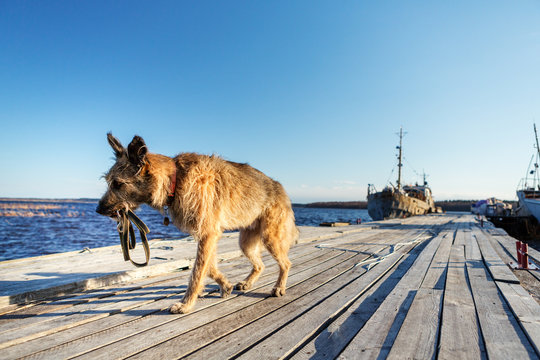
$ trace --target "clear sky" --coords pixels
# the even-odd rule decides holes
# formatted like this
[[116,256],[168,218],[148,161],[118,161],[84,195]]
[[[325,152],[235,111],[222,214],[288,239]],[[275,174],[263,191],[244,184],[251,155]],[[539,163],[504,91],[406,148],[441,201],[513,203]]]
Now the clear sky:
[[0,197],[100,197],[106,186],[101,176],[114,162],[105,135],[110,130],[126,145],[136,133],[144,138],[150,151],[170,155],[188,151],[219,154],[230,161],[247,162],[282,183],[294,202],[337,200],[365,200],[368,182],[380,189],[389,181],[395,182],[397,132],[404,127],[405,182],[420,181],[416,173],[426,172],[436,199],[481,198],[492,196],[513,200],[518,180],[525,175],[534,147],[533,122],[540,122],[540,2],[536,1],[191,1],[0,1]]

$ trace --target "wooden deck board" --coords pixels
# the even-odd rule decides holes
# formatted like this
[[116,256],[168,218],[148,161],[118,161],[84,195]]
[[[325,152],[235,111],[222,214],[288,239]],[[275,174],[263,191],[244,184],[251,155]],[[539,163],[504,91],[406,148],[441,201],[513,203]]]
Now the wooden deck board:
[[[175,240],[150,240],[151,256],[149,266],[142,268],[134,268],[130,263],[123,260],[120,245],[93,249],[89,251],[76,251],[0,262],[0,308],[8,307],[13,304],[33,302],[39,300],[62,296],[78,291],[84,291],[136,280],[150,276],[161,275],[180,268],[186,268],[192,265],[196,250],[196,244],[192,237]],[[323,229],[316,227],[301,227],[301,233],[300,242],[306,242],[343,237],[344,235],[371,231],[373,226],[367,224],[342,228]],[[218,245],[218,260],[225,260],[240,256],[241,252],[238,247],[238,233],[225,233]]]
[[443,291],[446,280],[447,266],[454,235],[453,231],[444,230],[438,235],[442,238],[440,244],[433,258],[425,276],[415,297],[393,345],[388,357],[395,359],[407,358],[424,359],[432,358],[436,354],[442,307]]
[[[368,257],[367,254],[344,251],[340,259],[333,263],[327,264],[326,268],[320,265],[313,268],[309,273],[297,273],[295,267],[292,268],[286,297],[282,299],[275,299],[269,298],[267,302],[258,303],[244,309],[243,313],[234,313],[223,317],[230,309],[221,310],[217,308],[211,315],[205,316],[207,324],[195,330],[199,342],[194,344],[191,340],[195,334],[189,333],[178,336],[186,331],[185,326],[181,332],[175,327],[171,330],[177,337],[169,342],[174,346],[165,345],[165,351],[172,349],[182,349],[184,355],[198,348],[190,348],[195,345],[201,348],[206,342],[210,342],[217,336],[223,336],[230,332],[241,328],[244,324],[258,320],[275,310],[287,305],[292,302],[298,297],[302,297],[306,292],[317,289],[329,281],[334,281],[335,277],[350,269],[359,261]],[[138,341],[134,338],[122,343],[124,347],[129,345],[134,350],[155,345],[155,341],[145,338],[144,342]],[[379,243],[379,245],[358,246],[358,250],[368,253],[378,251],[388,247],[388,245]],[[142,357],[156,356],[152,353],[163,351],[163,347],[159,345],[143,353]],[[99,350],[89,354],[89,357],[95,357],[107,353],[107,349]],[[224,356],[229,349],[215,352]],[[294,279],[300,275],[301,282],[294,286],[298,280]],[[263,292],[267,294],[272,283]],[[331,287],[327,287],[325,291],[336,290]],[[222,340],[219,344],[223,344],[226,340]],[[217,320],[212,322],[213,317]],[[254,332],[249,335],[254,336]]]
[[436,252],[442,240],[442,236],[437,236],[427,245],[425,249],[418,257],[413,265],[404,275],[393,291],[386,297],[380,306],[367,322],[351,341],[340,355],[346,358],[354,358],[356,354],[361,354],[361,358],[371,359],[375,359],[379,357],[386,357],[390,351],[391,345],[399,332],[401,325],[429,267]]
[[[115,338],[120,340],[124,337],[131,334],[136,333],[137,329],[142,332],[153,326],[158,326],[160,321],[165,321],[163,314],[162,312],[159,316],[151,316],[142,320],[141,322],[134,325],[130,322],[127,327],[117,327],[112,334],[109,330],[107,338],[110,340]],[[317,250],[314,245],[309,245],[305,248],[312,252],[323,253],[327,253],[333,257],[337,256],[343,253],[342,251],[326,250]],[[268,288],[272,285],[277,273],[277,269],[273,272],[268,272],[268,268],[261,278],[259,284],[266,278],[271,278],[270,282],[266,283]],[[81,339],[78,343],[84,343],[83,347],[89,347],[91,343],[85,340],[87,339]],[[324,265],[323,259],[314,259],[317,265]],[[167,307],[173,300],[168,299],[165,306],[157,310],[161,310]],[[205,299],[201,299],[198,303],[198,305],[204,304]],[[297,247],[292,253],[292,255],[299,251]],[[294,281],[294,277],[291,275],[289,282]],[[348,235],[343,239],[346,240],[352,235]],[[363,238],[358,235],[359,239],[363,240]],[[158,306],[159,302],[152,306]],[[109,320],[105,318],[102,322]],[[98,326],[104,326],[100,324],[95,324]],[[298,267],[298,263],[294,268]],[[243,273],[247,273],[246,269]],[[181,329],[185,329],[185,327],[181,327]],[[355,255],[351,253],[350,256]],[[70,333],[74,331],[71,329]],[[117,333],[120,335],[113,335]],[[155,319],[158,323],[154,322]],[[247,267],[247,261],[245,261]]]
[[465,245],[464,235],[462,229],[458,229],[456,235],[456,239],[452,247],[449,261],[443,305],[443,309],[441,323],[441,336],[438,356],[447,359],[461,359],[465,358],[474,359],[485,357],[485,351],[483,342],[477,320],[474,301],[472,295],[468,282],[465,264]]
[[339,355],[341,352],[375,312],[386,297],[392,292],[396,285],[410,268],[425,247],[428,242],[424,242],[411,250],[397,266],[393,270],[382,277],[380,281],[369,289],[338,317],[328,324],[325,328],[319,329],[319,333],[302,346],[297,348],[295,353],[291,358],[296,359],[332,359]]
[[480,249],[483,258],[492,277],[495,281],[499,281],[519,284],[520,282],[510,269],[507,264],[504,263],[501,258],[493,248],[491,243],[484,232],[482,232],[480,228],[475,228],[472,235],[475,237]]
[[385,275],[387,271],[393,270],[396,264],[418,244],[414,243],[405,246],[397,250],[383,262],[376,264],[375,268],[370,268],[367,273],[363,273],[358,279],[350,283],[343,289],[329,297],[308,312],[304,312],[301,316],[297,317],[294,322],[282,328],[271,336],[266,338],[255,346],[246,351],[240,358],[269,358],[273,356],[283,357],[296,352],[298,348],[303,347],[307,341],[326,327],[327,323],[331,322],[341,314],[353,303],[364,294],[366,290],[377,282]]
[[[120,333],[117,337],[109,331],[108,336],[109,341],[116,338],[120,339],[135,332],[140,327],[140,324],[134,325],[133,322],[145,316],[160,312],[168,307],[173,301],[177,301],[183,293],[179,288],[172,297],[161,300],[138,307],[132,312],[127,310],[124,317],[109,317],[96,319],[96,323],[87,324],[65,332],[59,331],[45,338],[39,337],[34,341],[22,343],[19,349],[13,350],[24,352],[25,354],[39,351],[71,341],[77,341],[84,342],[88,348],[89,344],[86,340],[85,336],[91,336],[98,328],[102,331],[107,329],[114,328],[116,333]],[[291,256],[292,259],[297,261],[296,265],[299,272],[316,264],[322,264],[336,257],[340,256],[343,252],[323,251],[313,250],[317,252],[317,256],[312,252],[308,252],[309,258],[306,258],[303,250],[298,257]],[[273,284],[273,279],[277,273],[277,268],[269,267],[265,273],[260,278],[259,284]],[[145,323],[142,328],[151,327],[161,322],[163,316],[151,316],[144,319]],[[222,269],[224,273],[229,276],[232,274],[228,269]],[[184,273],[184,283],[187,282],[188,273]],[[248,267],[246,266],[243,274],[247,272]]]
[[[491,359],[499,359],[504,360],[512,358],[535,358],[535,352],[503,298],[499,295],[497,287],[483,263],[481,257],[477,256],[476,258],[467,259],[467,271],[471,286],[477,313],[488,357]],[[476,243],[473,241],[471,246],[475,247]]]
[[[182,296],[189,277],[189,269],[172,273],[164,266],[129,277],[119,284],[120,276],[106,286],[88,290],[81,287],[72,289],[72,295],[51,291],[51,299],[19,306],[6,304],[6,296],[13,300],[20,295],[6,293],[21,286],[8,286],[0,305],[0,350],[3,358],[141,358],[256,358],[330,359],[341,358],[538,358],[540,341],[540,306],[522,286],[507,265],[514,239],[489,228],[482,230],[471,215],[433,215],[336,228],[302,228],[300,242],[289,252],[293,265],[289,278],[287,294],[280,298],[268,297],[279,269],[268,255],[263,258],[267,267],[253,290],[244,293],[235,291],[228,299],[221,299],[211,291],[218,288],[210,282],[192,314],[170,315],[166,309]],[[232,282],[241,280],[249,270],[249,262],[237,256],[237,234],[228,234],[221,249],[221,270]],[[31,272],[48,271],[49,264],[64,258],[60,255],[0,263],[0,268],[17,282]],[[194,254],[193,246],[187,242],[174,260],[164,243],[160,244],[169,255],[169,263],[181,261],[188,263]],[[67,283],[77,279],[76,270],[65,263],[58,268]],[[104,267],[102,273],[96,273],[83,281],[105,284],[100,278],[111,269]],[[71,252],[66,259],[82,256]],[[37,279],[29,279],[30,288]],[[43,296],[47,288],[37,290]],[[112,251],[105,248],[94,253]],[[539,279],[529,275],[528,281]]]
[[[128,322],[107,330],[107,342],[92,338],[79,339],[71,343],[68,349],[64,349],[60,352],[53,350],[55,356],[63,356],[63,352],[72,353],[75,348],[80,354],[95,350],[87,357],[98,358],[107,358],[110,351],[117,346],[125,346],[126,353],[134,353],[161,342],[183,334],[191,329],[203,326],[209,322],[240,310],[245,310],[267,298],[274,281],[273,277],[270,282],[260,279],[263,286],[255,289],[245,295],[225,300],[215,297],[200,299],[197,311],[186,315],[172,315],[167,312],[166,308],[158,312],[134,322]],[[319,271],[313,263],[296,277],[291,276],[290,281],[293,289],[297,282],[302,282],[310,273]],[[325,262],[319,263],[324,267],[333,267],[349,255],[341,254],[332,258]],[[148,336],[155,332],[161,333],[160,337]],[[118,341],[111,345],[107,345],[114,341]],[[170,305],[170,300],[165,306]],[[188,346],[198,345],[193,343]],[[224,310],[216,310],[220,307]]]
[[433,358],[437,350],[437,339],[439,332],[441,306],[442,308],[443,290],[438,289],[420,288],[417,293],[413,301],[397,337],[393,344],[388,356],[389,359],[429,359]]

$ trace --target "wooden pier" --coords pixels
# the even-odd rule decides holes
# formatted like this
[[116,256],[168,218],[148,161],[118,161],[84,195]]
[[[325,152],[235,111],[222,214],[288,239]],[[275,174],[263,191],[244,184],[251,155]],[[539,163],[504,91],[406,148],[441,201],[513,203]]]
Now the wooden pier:
[[[195,244],[185,241],[153,243],[151,267],[136,270],[123,261],[118,247],[0,263],[0,354],[1,359],[34,358],[64,359],[69,358],[104,359],[128,358],[153,359],[189,358],[194,359],[276,359],[281,358],[304,359],[432,359],[509,359],[540,358],[540,275],[535,271],[509,269],[508,262],[516,261],[515,241],[503,231],[484,223],[482,227],[471,215],[431,215],[344,227],[302,228],[300,242],[290,250],[291,266],[286,296],[278,298],[268,297],[279,270],[273,260],[265,254],[266,269],[254,288],[244,293],[236,291],[226,299],[219,298],[214,283],[209,283],[193,312],[185,315],[168,314],[167,308],[183,296],[189,277],[188,267],[195,253]],[[220,268],[232,282],[241,280],[250,270],[249,262],[238,254],[237,234],[226,234],[220,245]],[[538,251],[530,250],[531,260],[540,259]]]

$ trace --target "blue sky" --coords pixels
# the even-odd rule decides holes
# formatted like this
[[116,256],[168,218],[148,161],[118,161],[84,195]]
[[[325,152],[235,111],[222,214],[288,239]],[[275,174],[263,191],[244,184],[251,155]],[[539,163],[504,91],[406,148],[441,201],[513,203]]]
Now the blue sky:
[[230,161],[247,162],[283,183],[294,202],[337,200],[364,200],[368,182],[382,188],[388,180],[395,181],[397,133],[404,126],[405,182],[419,181],[417,174],[426,171],[436,199],[481,198],[492,196],[513,200],[518,180],[525,175],[533,150],[533,122],[540,122],[540,3],[536,1],[233,1],[0,1],[0,169],[0,197],[100,197],[106,186],[101,176],[112,164],[112,154],[105,137],[109,130],[127,145],[135,133],[144,137],[150,151],[170,155],[188,151],[219,154]]

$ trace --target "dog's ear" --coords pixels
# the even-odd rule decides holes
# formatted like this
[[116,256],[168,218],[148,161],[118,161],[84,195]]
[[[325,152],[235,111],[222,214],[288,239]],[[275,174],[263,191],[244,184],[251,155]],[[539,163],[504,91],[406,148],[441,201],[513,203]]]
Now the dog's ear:
[[141,137],[136,135],[128,146],[128,157],[130,162],[134,165],[138,167],[142,166],[145,160],[145,157],[147,153],[147,149],[146,145],[144,141]]
[[112,135],[113,134],[109,132],[108,134],[107,132],[107,139],[115,154],[116,158],[119,158],[126,154],[126,150],[122,145],[119,140]]

